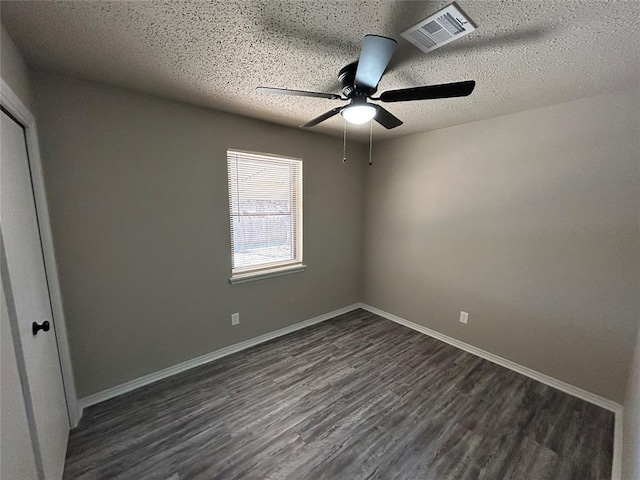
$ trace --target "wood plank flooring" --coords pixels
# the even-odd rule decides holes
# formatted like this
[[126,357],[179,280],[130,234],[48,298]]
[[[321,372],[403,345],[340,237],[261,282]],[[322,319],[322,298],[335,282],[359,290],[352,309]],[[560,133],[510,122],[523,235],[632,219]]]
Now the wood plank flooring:
[[294,479],[390,479],[433,480],[466,479],[561,480],[610,480],[614,423],[614,414],[365,311],[357,310],[336,318],[183,373],[87,409],[79,426],[71,432],[64,479]]

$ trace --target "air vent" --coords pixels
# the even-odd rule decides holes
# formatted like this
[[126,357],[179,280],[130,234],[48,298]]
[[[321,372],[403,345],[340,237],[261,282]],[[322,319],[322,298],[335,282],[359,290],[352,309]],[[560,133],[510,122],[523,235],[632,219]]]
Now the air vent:
[[476,28],[472,22],[455,4],[451,4],[412,27],[401,34],[404,38],[421,50],[427,53],[462,37],[474,31]]

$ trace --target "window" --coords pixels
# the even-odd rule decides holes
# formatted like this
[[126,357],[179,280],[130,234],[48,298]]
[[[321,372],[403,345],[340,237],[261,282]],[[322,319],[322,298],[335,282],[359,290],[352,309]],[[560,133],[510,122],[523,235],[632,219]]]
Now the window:
[[231,283],[234,283],[303,270],[302,259],[302,161],[298,159],[281,157],[273,155],[252,153],[228,149],[227,154],[231,235],[232,271]]

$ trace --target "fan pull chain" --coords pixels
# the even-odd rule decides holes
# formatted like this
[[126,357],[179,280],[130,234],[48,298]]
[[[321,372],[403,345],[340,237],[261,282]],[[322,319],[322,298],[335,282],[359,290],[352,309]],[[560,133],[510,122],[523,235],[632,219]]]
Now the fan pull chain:
[[369,164],[371,167],[372,163],[372,130],[373,120],[371,120],[370,123],[370,135],[369,148],[370,146],[369,155]]
[[346,163],[346,136],[347,124],[346,119],[343,119],[344,126],[343,141],[343,163]]

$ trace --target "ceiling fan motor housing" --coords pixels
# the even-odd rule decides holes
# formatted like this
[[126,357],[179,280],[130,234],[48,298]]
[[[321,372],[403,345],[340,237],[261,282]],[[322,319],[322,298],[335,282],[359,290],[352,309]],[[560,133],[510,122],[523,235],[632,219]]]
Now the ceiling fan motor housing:
[[354,62],[347,65],[340,70],[338,75],[338,79],[341,85],[341,90],[344,96],[350,99],[354,97],[363,97],[367,98],[375,93],[377,89],[359,86],[355,86],[355,78],[358,62]]

